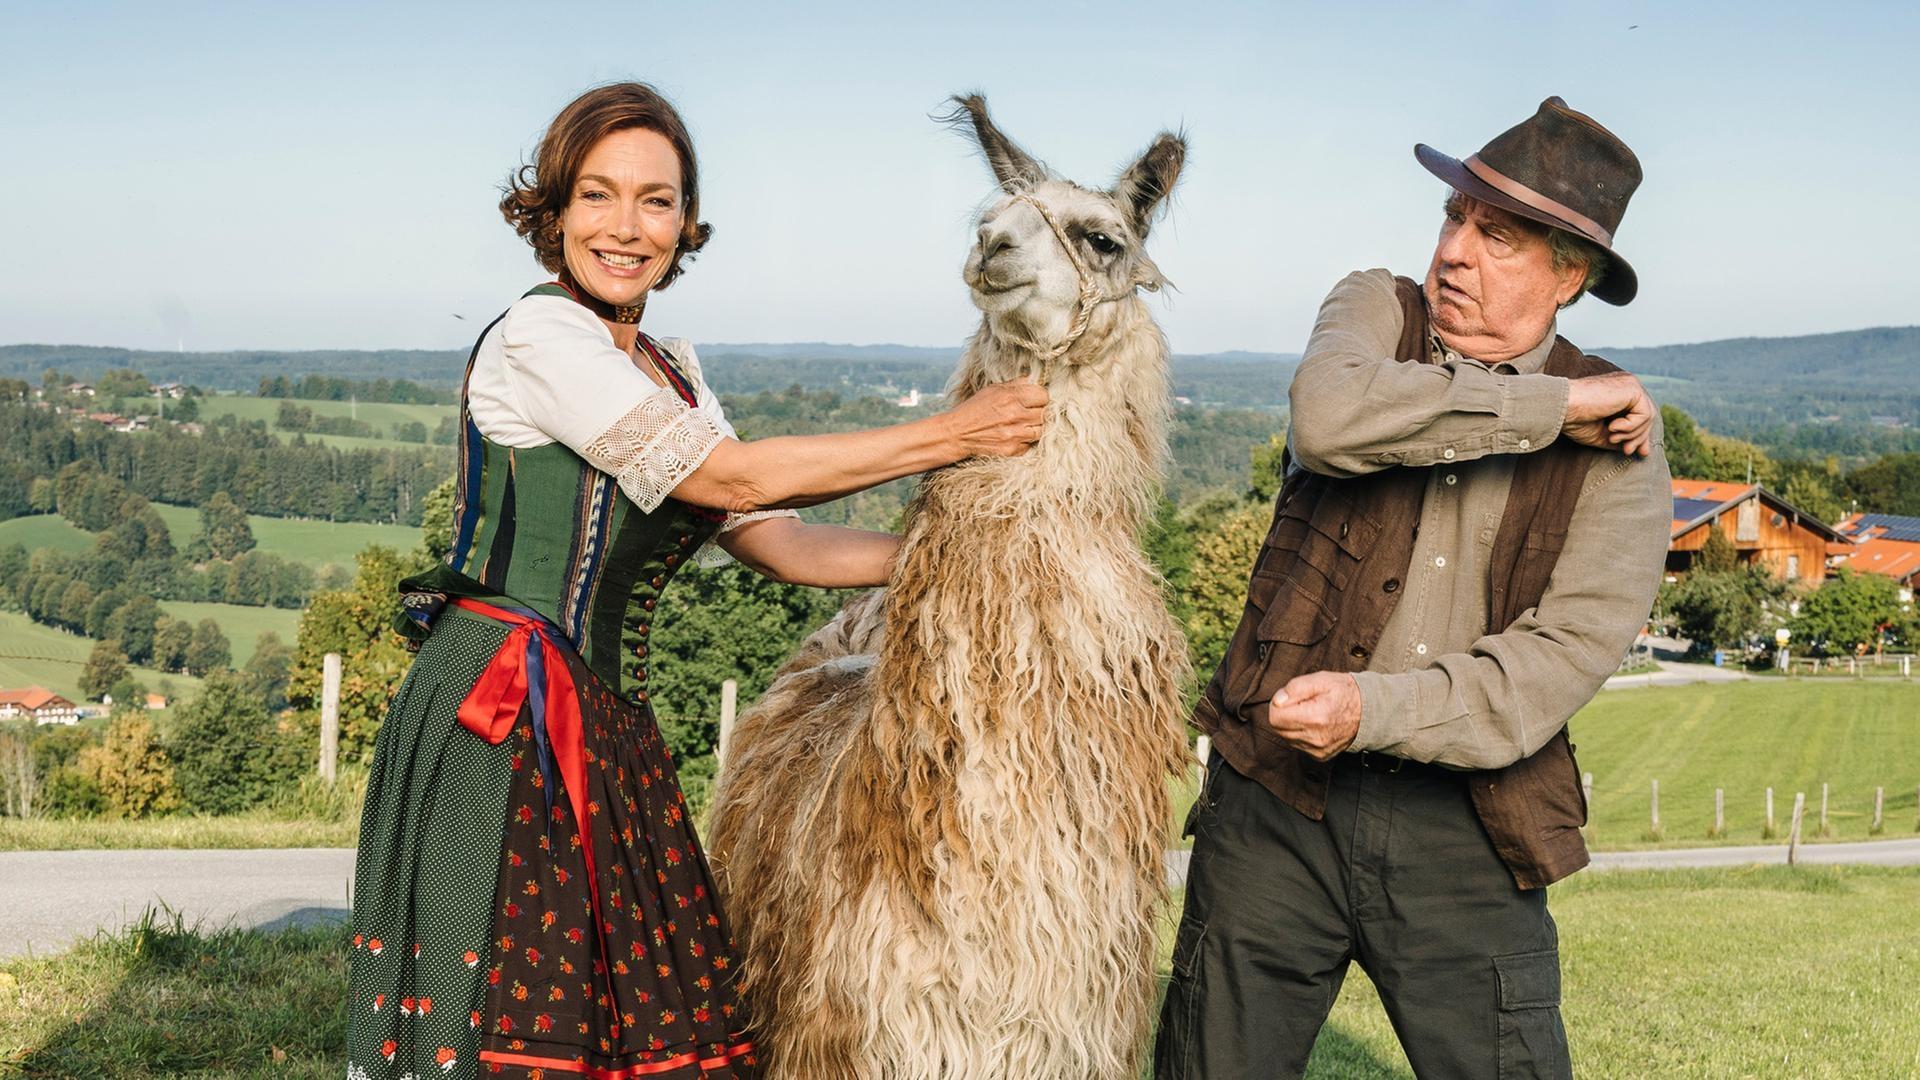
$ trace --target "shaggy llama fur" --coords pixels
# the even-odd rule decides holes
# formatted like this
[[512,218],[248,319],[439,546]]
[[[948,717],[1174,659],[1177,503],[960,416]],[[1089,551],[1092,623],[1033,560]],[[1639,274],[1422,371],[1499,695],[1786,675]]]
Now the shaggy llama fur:
[[[960,101],[1009,197],[986,213],[965,274],[984,316],[950,387],[956,401],[994,382],[1033,373],[1052,395],[1045,435],[1025,456],[971,460],[927,475],[912,503],[890,586],[855,600],[804,645],[735,729],[716,799],[710,852],[744,957],[743,977],[771,1077],[816,1080],[1074,1080],[1137,1077],[1154,993],[1155,922],[1163,903],[1170,778],[1184,763],[1184,642],[1137,538],[1158,494],[1168,403],[1166,343],[1134,288],[1161,283],[1141,249],[1148,221],[1174,183],[1185,146],[1167,134],[1107,193],[1056,180],[993,128],[979,99]],[[1063,357],[1043,363],[1031,343],[1065,341],[1079,287],[1091,274],[1103,297]]]

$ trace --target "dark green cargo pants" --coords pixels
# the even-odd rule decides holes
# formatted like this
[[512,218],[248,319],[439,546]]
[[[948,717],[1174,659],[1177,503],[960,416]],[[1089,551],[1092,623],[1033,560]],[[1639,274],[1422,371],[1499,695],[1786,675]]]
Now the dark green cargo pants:
[[1460,778],[1438,768],[1410,764],[1392,773],[1361,767],[1356,754],[1337,762],[1323,822],[1313,822],[1216,758],[1190,824],[1195,836],[1186,895],[1156,1049],[1156,1080],[1299,1077],[1353,960],[1372,978],[1416,1074],[1422,1078],[1571,1077],[1571,1068],[1561,1016],[1557,936],[1543,890],[1520,891],[1492,847]]

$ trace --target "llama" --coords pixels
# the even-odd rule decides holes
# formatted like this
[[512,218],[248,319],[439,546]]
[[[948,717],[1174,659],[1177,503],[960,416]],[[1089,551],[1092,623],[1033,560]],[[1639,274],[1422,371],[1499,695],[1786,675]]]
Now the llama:
[[803,646],[735,729],[716,798],[710,853],[744,957],[742,974],[772,1077],[800,1080],[1131,1078],[1137,1076],[1154,992],[1155,923],[1163,901],[1170,779],[1184,762],[1184,644],[1138,536],[1158,494],[1168,403],[1166,342],[1137,292],[1164,283],[1142,244],[1185,159],[1184,139],[1166,132],[1104,193],[1057,179],[995,128],[980,97],[970,95],[947,121],[971,127],[1006,195],[984,212],[963,275],[983,316],[949,388],[956,400],[1025,373],[1050,388],[1049,420],[1041,440],[1022,457],[970,460],[926,475],[911,505],[890,585],[857,598]]

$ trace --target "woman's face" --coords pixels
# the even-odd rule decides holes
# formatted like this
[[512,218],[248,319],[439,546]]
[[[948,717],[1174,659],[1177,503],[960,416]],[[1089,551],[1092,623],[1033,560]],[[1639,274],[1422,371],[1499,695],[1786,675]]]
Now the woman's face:
[[605,303],[620,306],[637,306],[670,265],[683,222],[680,158],[667,138],[656,131],[635,128],[617,131],[602,138],[585,156],[561,221],[564,261],[574,280]]

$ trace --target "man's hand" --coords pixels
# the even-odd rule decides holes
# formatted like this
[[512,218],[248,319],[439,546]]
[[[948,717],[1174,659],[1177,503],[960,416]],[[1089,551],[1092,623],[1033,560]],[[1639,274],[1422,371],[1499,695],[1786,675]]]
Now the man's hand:
[[1646,456],[1650,451],[1657,408],[1637,378],[1626,372],[1570,380],[1568,402],[1562,432],[1575,442],[1602,449],[1617,449],[1629,455]]
[[1274,697],[1269,705],[1267,722],[1274,732],[1287,743],[1321,761],[1329,760],[1349,747],[1357,734],[1362,711],[1362,697],[1352,674],[1322,671],[1299,676],[1291,680]]

